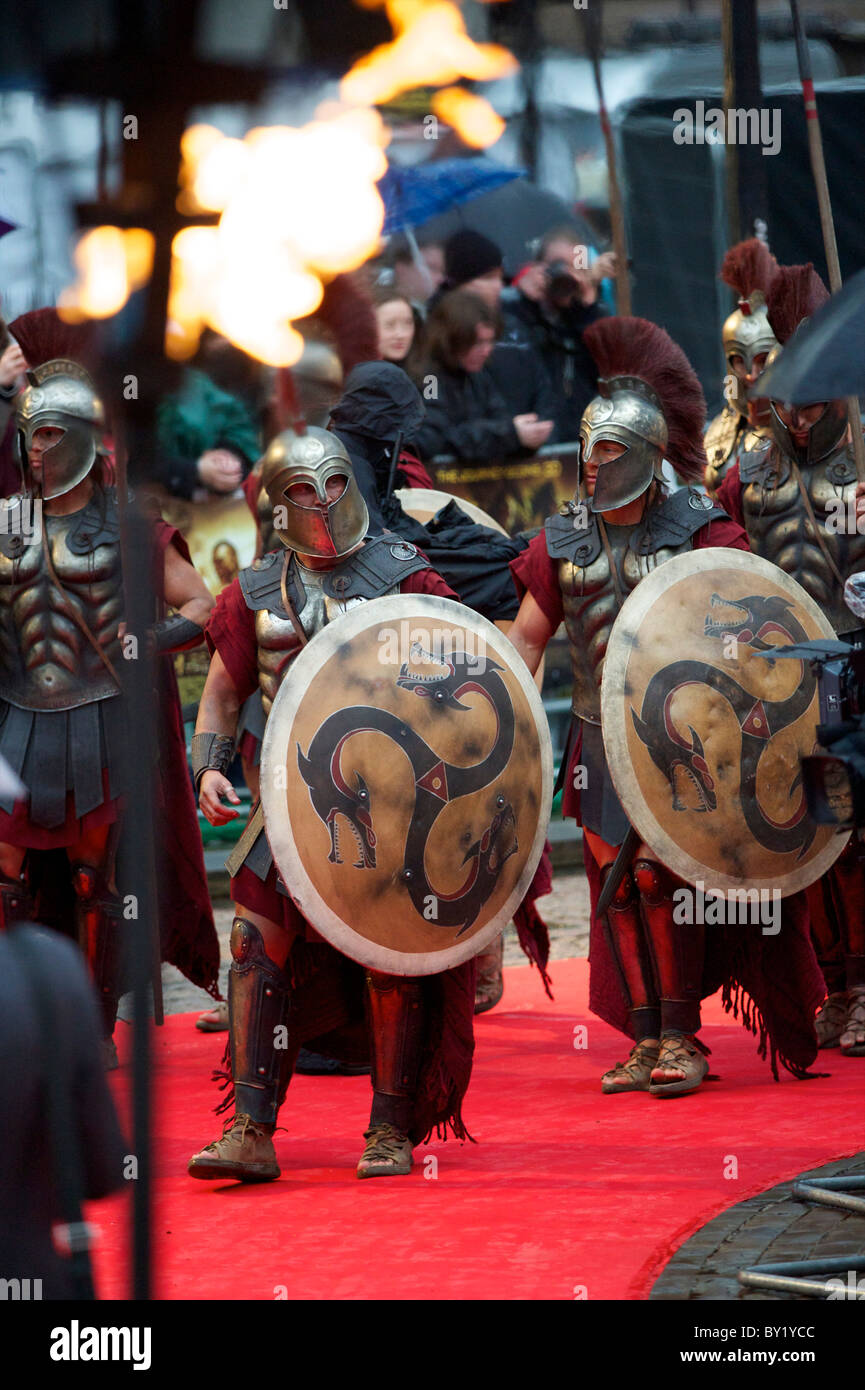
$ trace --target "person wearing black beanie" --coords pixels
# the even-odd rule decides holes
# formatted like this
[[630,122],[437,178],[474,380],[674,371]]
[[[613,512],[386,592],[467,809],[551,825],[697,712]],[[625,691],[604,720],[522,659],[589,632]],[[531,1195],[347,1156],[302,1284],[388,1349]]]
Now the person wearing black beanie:
[[449,237],[444,247],[445,279],[430,301],[430,309],[447,291],[459,288],[475,294],[493,309],[497,309],[503,284],[503,255],[500,247],[489,238],[470,228],[462,228]]

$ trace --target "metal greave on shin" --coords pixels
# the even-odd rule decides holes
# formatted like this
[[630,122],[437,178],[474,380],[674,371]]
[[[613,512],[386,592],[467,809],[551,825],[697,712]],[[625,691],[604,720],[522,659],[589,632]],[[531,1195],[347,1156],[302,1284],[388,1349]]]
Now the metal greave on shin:
[[109,888],[107,876],[102,870],[88,864],[71,864],[72,884],[76,899],[76,922],[79,945],[87,961],[99,1000],[104,1036],[110,1038],[114,1030],[121,987],[122,954],[121,949],[121,930],[122,912],[120,896]]
[[290,990],[283,970],[267,954],[261,933],[254,924],[237,915],[233,922],[230,940],[232,960],[228,979],[229,1039],[236,1114],[247,1114],[257,1124],[274,1126],[292,1071],[298,1049],[287,1046],[287,1023],[290,1007]]
[[640,895],[648,942],[653,960],[660,1004],[662,1032],[677,1032],[694,1035],[699,1029],[701,990],[704,956],[704,928],[698,925],[678,924],[673,920],[672,881],[664,866],[652,860],[638,858],[633,865],[634,880]]
[[421,1055],[424,1027],[421,982],[414,978],[388,975],[370,970],[366,974],[368,1016],[371,1046],[373,1099],[370,1124],[390,1123],[403,1133],[408,1133],[411,1126]]
[[835,916],[839,929],[844,959],[846,989],[865,986],[865,866],[859,856],[861,847],[855,834],[829,870],[829,886]]
[[[614,961],[618,969],[632,1022],[635,1042],[660,1037],[660,1008],[646,936],[639,909],[639,902],[631,872],[627,870],[621,880],[606,913],[607,938]],[[610,864],[602,874],[602,883],[612,866]]]

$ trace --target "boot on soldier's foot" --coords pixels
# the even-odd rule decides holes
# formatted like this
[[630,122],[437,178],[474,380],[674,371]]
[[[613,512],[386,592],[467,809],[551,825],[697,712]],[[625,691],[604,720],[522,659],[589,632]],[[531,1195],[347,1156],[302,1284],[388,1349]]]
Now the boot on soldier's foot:
[[708,1073],[709,1067],[707,1059],[697,1046],[692,1035],[675,1032],[665,1032],[662,1036],[658,1061],[652,1072],[649,1090],[650,1094],[662,1098],[690,1093],[698,1088]]
[[839,1039],[839,1044],[842,1054],[846,1056],[857,1057],[865,1056],[865,987],[858,986],[848,991],[844,1030]]
[[633,1048],[627,1061],[623,1063],[617,1063],[615,1067],[605,1073],[601,1079],[601,1087],[604,1094],[633,1091],[648,1091],[653,1068],[658,1064],[660,1045],[659,1039],[647,1038],[637,1042]]
[[357,1175],[360,1179],[381,1176],[410,1174],[413,1163],[413,1151],[410,1139],[400,1130],[388,1123],[374,1125],[363,1134],[367,1144],[357,1167]]
[[847,998],[845,991],[829,994],[815,1017],[814,1023],[819,1050],[835,1048],[840,1045],[840,1039],[845,1029],[847,1014]]
[[281,1176],[272,1139],[273,1126],[256,1123],[247,1114],[237,1114],[226,1122],[222,1138],[206,1146],[191,1158],[188,1165],[188,1175],[203,1180],[236,1179],[242,1182],[260,1182],[276,1179]]
[[499,935],[491,947],[477,957],[477,969],[474,1014],[478,1015],[495,1007],[501,1000],[503,993],[503,935]]

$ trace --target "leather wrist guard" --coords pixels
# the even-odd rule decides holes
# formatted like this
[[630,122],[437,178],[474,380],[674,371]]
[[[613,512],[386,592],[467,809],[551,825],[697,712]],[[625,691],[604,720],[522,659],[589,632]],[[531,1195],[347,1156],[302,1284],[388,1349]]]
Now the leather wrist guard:
[[154,624],[152,629],[156,654],[162,654],[177,651],[198,643],[203,637],[204,629],[192,620],[176,613]]
[[191,745],[191,763],[196,789],[199,789],[202,776],[208,770],[215,770],[226,776],[234,757],[235,742],[232,736],[211,732],[194,734]]

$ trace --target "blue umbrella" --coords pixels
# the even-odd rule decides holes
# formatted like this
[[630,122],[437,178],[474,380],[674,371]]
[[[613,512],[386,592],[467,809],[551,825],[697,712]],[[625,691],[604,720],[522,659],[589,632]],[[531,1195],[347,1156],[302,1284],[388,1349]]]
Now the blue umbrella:
[[377,185],[386,209],[383,234],[387,235],[422,224],[435,215],[480,196],[525,174],[525,170],[509,168],[483,156],[469,158],[452,158],[433,161],[417,167],[390,166]]

